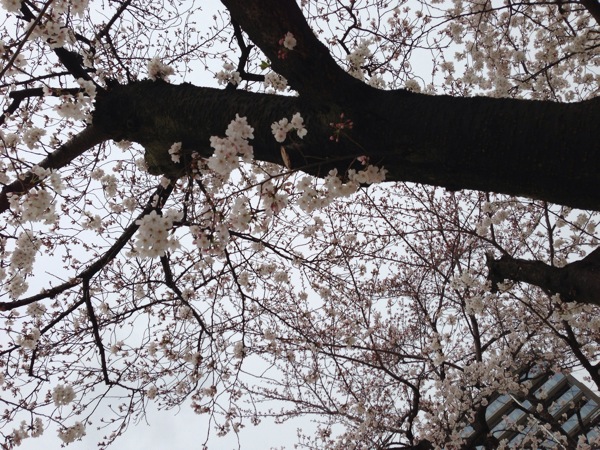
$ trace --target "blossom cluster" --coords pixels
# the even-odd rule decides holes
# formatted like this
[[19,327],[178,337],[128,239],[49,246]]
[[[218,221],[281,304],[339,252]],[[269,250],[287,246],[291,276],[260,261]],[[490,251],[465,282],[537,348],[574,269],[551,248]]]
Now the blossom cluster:
[[54,12],[62,13],[66,13],[69,9],[71,13],[82,17],[84,12],[88,7],[89,0],[55,0],[52,6]]
[[210,137],[211,147],[215,150],[213,155],[208,159],[207,164],[209,168],[225,179],[227,179],[232,171],[239,167],[239,161],[240,157],[245,162],[250,162],[253,157],[253,150],[251,145],[249,145],[248,140],[254,138],[253,133],[254,129],[248,125],[246,117],[240,117],[236,113],[236,118],[228,125],[225,138],[214,136]]
[[65,24],[55,9],[53,14],[50,16],[46,16],[48,20],[35,24],[31,34],[31,38],[40,38],[46,42],[51,48],[59,48],[65,46],[65,44],[72,44],[75,40],[73,34],[69,32],[69,28]]
[[58,435],[61,440],[66,444],[73,442],[81,437],[85,436],[85,426],[81,422],[77,422],[72,426],[59,431]]
[[287,79],[280,75],[274,72],[270,72],[265,75],[264,82],[265,86],[269,87],[276,91],[284,91],[287,87]]
[[169,148],[168,152],[171,157],[171,160],[175,163],[180,163],[181,161],[181,149],[182,143],[180,142],[176,142]]
[[[204,253],[216,255],[220,254],[224,251],[225,247],[229,241],[230,237],[229,231],[225,223],[218,223],[211,229],[201,229],[197,226],[190,227],[190,231],[194,237],[193,244]],[[234,219],[231,220],[235,223]]]
[[[91,113],[90,113],[96,94],[95,85],[90,81],[79,78],[77,81],[81,89],[75,96],[71,95],[65,95],[61,96],[62,103],[58,105],[54,108],[58,114],[62,117],[89,122],[91,121]],[[45,89],[46,95],[49,95],[52,91]]]
[[28,232],[23,232],[17,237],[15,248],[12,253],[9,271],[11,278],[8,288],[11,298],[17,298],[28,290],[28,284],[24,278],[32,271],[36,255],[41,245],[41,241],[33,236]]
[[358,171],[352,169],[348,170],[347,174],[348,182],[344,183],[338,174],[337,169],[331,170],[325,178],[322,189],[318,189],[314,186],[313,181],[310,177],[304,177],[297,183],[296,188],[302,192],[298,200],[299,207],[304,211],[309,213],[327,206],[337,198],[350,196],[357,191],[361,184],[369,184],[381,182],[385,180],[386,170],[369,164],[365,169]]
[[[47,219],[47,223],[52,222],[54,217],[54,211],[52,207],[52,197],[51,193],[44,189],[40,189],[38,190],[33,190],[25,194],[23,203],[17,208],[14,210],[21,210],[21,220],[28,221],[35,221]],[[11,201],[13,198],[18,200],[18,196],[12,196]]]
[[421,92],[421,87],[418,81],[414,79],[410,79],[412,80],[407,80],[405,84],[405,89],[412,92],[417,92],[417,93]]
[[364,80],[364,73],[361,66],[364,66],[368,58],[372,57],[372,52],[369,48],[373,41],[364,39],[359,42],[359,44],[345,57],[349,63],[349,73],[360,80]]
[[11,12],[18,12],[21,6],[22,0],[2,0],[1,2],[2,6],[6,11]]
[[246,353],[243,341],[239,341],[234,344],[233,349],[233,354],[236,359],[243,359]]
[[223,63],[223,70],[218,72],[215,76],[219,84],[220,85],[224,85],[230,83],[234,85],[238,85],[241,81],[240,73],[234,70],[235,66],[230,63]]
[[33,149],[38,147],[38,143],[42,136],[46,134],[46,131],[40,128],[36,127],[32,127],[28,129],[23,133],[23,141],[29,149]]
[[294,36],[291,32],[287,32],[278,42],[282,48],[278,52],[278,59],[286,59],[288,52],[294,49],[297,43],[297,42]]
[[248,201],[247,197],[243,196],[239,196],[235,200],[229,216],[228,221],[229,225],[234,229],[240,231],[244,231],[248,230],[253,216],[252,213],[248,207]]
[[292,130],[296,130],[298,137],[303,138],[307,134],[307,130],[304,126],[304,121],[300,113],[298,112],[293,115],[291,122],[286,117],[276,122],[271,125],[272,132],[274,136],[276,141],[282,143],[286,140],[288,132]]
[[147,66],[148,76],[151,80],[155,81],[160,79],[161,80],[167,81],[169,77],[175,73],[174,69],[161,61],[159,57],[154,57],[149,61]]
[[[7,174],[8,166],[2,161],[0,161],[0,184],[7,184],[10,182],[10,178]],[[0,134],[0,141],[1,141],[3,137],[1,131]]]
[[378,167],[373,165],[366,165],[368,166],[364,169],[357,172],[353,169],[349,169],[347,173],[348,179],[354,182],[361,184],[368,184],[379,183],[385,181],[387,171],[383,168]]
[[22,347],[22,348],[32,350],[36,347],[37,343],[41,336],[41,333],[39,329],[33,326],[27,333],[21,335],[16,339],[16,343]]
[[169,236],[169,231],[173,228],[173,223],[181,219],[181,213],[173,210],[168,210],[163,216],[159,215],[156,211],[152,211],[136,222],[139,227],[135,244],[135,250],[138,255],[151,258],[164,256],[167,251],[176,249],[179,245],[178,239]]
[[[54,211],[53,196],[45,187],[50,186],[57,193],[62,192],[63,186],[60,175],[56,172],[35,165],[31,170],[34,181],[37,181],[42,188],[34,189],[23,195],[14,194],[10,195],[9,200],[11,210],[16,214],[18,214],[21,221],[44,221],[48,224],[56,223],[57,217]],[[49,182],[45,182],[46,178]]]
[[44,315],[47,309],[43,304],[39,302],[29,304],[26,311],[28,315],[34,318],[39,318]]
[[117,196],[118,181],[115,175],[111,174],[106,174],[103,169],[97,168],[90,174],[91,178],[95,180],[99,180],[107,196],[111,198]]
[[152,400],[153,399],[157,396],[158,392],[158,390],[156,386],[151,386],[146,392],[146,394],[147,398]]
[[280,40],[280,44],[284,47],[289,50],[293,50],[297,44],[297,42],[294,36],[291,32],[287,32],[285,36]]
[[307,213],[326,207],[336,198],[350,195],[358,190],[359,184],[352,182],[344,184],[338,176],[336,168],[325,177],[323,189],[317,189],[313,184],[313,179],[309,177],[304,177],[297,183],[296,188],[302,192],[297,202],[298,206]]
[[43,423],[41,418],[38,417],[34,419],[33,425],[29,425],[25,420],[21,421],[19,428],[13,430],[10,436],[12,440],[16,446],[20,446],[23,440],[30,437],[36,438],[42,435],[44,430]]
[[260,185],[260,196],[264,206],[267,216],[268,217],[281,211],[288,203],[288,195],[284,192],[279,192],[269,179]]
[[75,398],[75,393],[72,387],[68,385],[65,386],[61,385],[57,385],[54,389],[52,395],[53,400],[56,406],[62,406],[67,405],[72,402]]

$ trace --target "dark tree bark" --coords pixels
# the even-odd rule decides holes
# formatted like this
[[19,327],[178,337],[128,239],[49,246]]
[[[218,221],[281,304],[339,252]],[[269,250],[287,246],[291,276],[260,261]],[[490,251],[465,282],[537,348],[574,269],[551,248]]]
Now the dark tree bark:
[[600,305],[600,249],[597,249],[581,260],[571,263],[563,267],[554,267],[539,261],[530,261],[504,256],[498,260],[489,259],[487,263],[489,270],[489,277],[494,285],[507,279],[535,285],[553,294],[560,294],[562,300],[569,302],[573,301]]
[[[139,142],[146,148],[153,173],[175,174],[182,168],[171,167],[168,150],[172,143],[181,141],[186,149],[208,157],[213,152],[208,146],[210,135],[223,135],[228,123],[238,114],[246,117],[255,130],[255,138],[252,142],[256,159],[282,164],[280,146],[271,133],[271,123],[300,111],[305,119],[308,135],[302,140],[292,138],[284,144],[292,159],[292,167],[322,177],[334,166],[342,175],[355,158],[362,155],[369,156],[371,163],[386,167],[389,181],[409,181],[441,186],[451,190],[472,189],[529,197],[586,209],[600,209],[600,147],[596,138],[597,124],[600,120],[600,99],[571,104],[477,97],[473,98],[455,98],[447,96],[430,96],[402,91],[381,91],[362,85],[355,88],[357,94],[325,99],[300,94],[298,98],[213,89],[146,81],[116,88],[98,99],[93,123],[115,138]],[[337,142],[329,140],[334,130],[329,124],[339,122],[341,113],[354,124]]]

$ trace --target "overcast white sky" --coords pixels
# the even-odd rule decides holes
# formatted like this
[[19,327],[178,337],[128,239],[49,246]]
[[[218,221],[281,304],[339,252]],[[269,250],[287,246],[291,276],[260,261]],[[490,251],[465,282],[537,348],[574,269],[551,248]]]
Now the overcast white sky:
[[[207,416],[197,415],[185,404],[180,410],[164,411],[153,411],[149,410],[148,419],[149,424],[141,423],[130,428],[123,437],[119,438],[111,448],[115,449],[174,450],[200,449],[205,439],[208,425]],[[296,441],[296,425],[290,424],[277,425],[264,422],[257,427],[252,427],[242,430],[240,437],[240,446],[235,435],[222,438],[216,437],[213,431],[208,445],[209,449],[230,450],[241,448],[245,450],[258,450],[284,447],[291,448]],[[58,448],[61,442],[57,435],[55,430],[46,430],[42,437],[25,439],[19,448],[25,450],[45,450]],[[97,448],[97,443],[103,436],[103,432],[88,428],[87,434],[82,440],[70,444],[67,448],[73,450],[89,450]]]
[[[124,436],[118,439],[112,448],[117,449],[171,450],[188,449],[200,449],[205,440],[209,424],[207,415],[195,415],[188,405],[183,405],[179,410],[161,411],[149,408],[147,422],[131,426]],[[311,429],[310,419],[302,419],[282,425],[277,425],[265,421],[257,427],[250,426],[242,430],[239,437],[232,435],[222,438],[217,437],[212,429],[208,448],[230,450],[228,449],[258,450],[285,447],[290,448],[297,442],[296,427],[301,426],[306,429]],[[41,437],[25,439],[19,448],[26,450],[44,450],[59,448],[61,442],[58,437],[56,429],[48,429]],[[82,440],[69,445],[67,449],[80,450],[90,450],[96,448],[97,442],[101,440],[104,432],[88,426],[86,435]],[[212,76],[203,70],[198,70],[194,75],[193,84],[216,86]],[[423,61],[411,60],[412,64],[423,64],[426,74],[431,62],[423,57]],[[218,0],[204,0],[207,7],[221,5]],[[97,421],[103,415],[100,411],[95,416]],[[174,82],[180,81],[174,78]]]

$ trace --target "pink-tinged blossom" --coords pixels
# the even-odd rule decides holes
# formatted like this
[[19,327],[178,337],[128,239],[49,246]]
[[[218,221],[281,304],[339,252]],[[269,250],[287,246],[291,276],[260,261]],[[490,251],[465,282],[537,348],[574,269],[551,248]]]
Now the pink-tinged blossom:
[[297,135],[301,138],[302,138],[307,134],[307,130],[304,126],[304,121],[300,113],[298,112],[293,115],[291,122],[292,127],[296,130],[297,130]]
[[64,386],[59,384],[54,389],[52,395],[53,400],[56,406],[62,406],[67,405],[73,401],[76,397],[75,393],[73,389],[69,384]]
[[276,122],[271,125],[272,132],[274,136],[276,141],[280,143],[283,143],[287,137],[287,132],[291,130],[292,128],[291,124],[288,123],[288,119],[284,118]]
[[156,211],[152,211],[137,222],[139,226],[135,243],[135,247],[136,253],[143,257],[148,257],[152,258],[157,257],[164,256],[167,251],[176,249],[179,245],[179,241],[174,237],[170,236],[169,232],[173,226],[173,222],[181,219],[181,213],[174,211],[168,211],[161,217]]
[[254,129],[248,125],[246,117],[240,117],[236,113],[236,118],[228,125],[225,138],[215,136],[211,136],[210,140],[211,146],[215,151],[213,155],[208,159],[207,164],[208,168],[220,175],[223,179],[227,179],[233,170],[239,167],[240,158],[245,162],[250,162],[253,157],[253,150],[251,145],[249,145],[248,140],[254,137],[253,133]]
[[274,72],[270,72],[265,75],[264,85],[272,88],[276,91],[284,91],[287,87],[287,79],[280,75]]
[[236,85],[240,84],[241,80],[240,73],[234,70],[236,68],[230,63],[225,63],[223,66],[223,70],[216,73],[215,77],[220,85],[225,85],[229,83]]
[[29,305],[28,304],[27,310],[27,314],[32,317],[34,318],[38,318],[42,317],[44,313],[45,313],[47,308],[41,303],[40,302],[36,302]]
[[106,194],[110,199],[116,196],[118,183],[117,178],[113,175],[104,175],[100,180],[106,193]]
[[245,349],[244,345],[242,341],[239,341],[234,344],[233,353],[235,358],[239,359],[243,359],[245,355]]
[[417,80],[413,79],[409,80],[407,80],[405,84],[405,89],[406,89],[412,92],[417,92],[417,93],[421,92],[421,86]]
[[38,221],[50,218],[54,211],[52,203],[52,196],[46,189],[42,189],[35,191],[30,191],[26,196],[20,208],[22,212],[21,215],[21,219],[25,221]]
[[59,116],[67,118],[89,122],[91,121],[91,115],[90,110],[94,101],[89,97],[81,92],[74,96],[66,95],[61,97],[62,103],[54,107]]
[[46,134],[46,131],[42,129],[36,127],[32,127],[27,130],[23,133],[23,141],[29,149],[33,149],[38,147],[38,143],[42,136]]
[[41,245],[41,241],[33,236],[30,232],[23,232],[19,234],[16,242],[16,246],[11,256],[11,262],[10,267],[11,271],[16,270],[20,270],[26,272],[31,272],[35,258],[35,257]]
[[263,203],[266,216],[269,217],[274,214],[277,215],[288,203],[288,195],[284,192],[279,192],[277,188],[273,184],[271,180],[268,180],[260,185],[260,195]]
[[357,172],[352,169],[348,171],[348,177],[350,180],[360,184],[370,184],[382,182],[385,180],[387,169],[377,167],[373,165],[368,165],[365,169]]
[[276,122],[271,125],[271,129],[276,141],[282,143],[286,140],[288,132],[295,129],[297,131],[297,135],[302,138],[307,134],[307,130],[304,126],[304,120],[299,112],[293,115],[291,122],[286,118],[283,118]]
[[83,17],[85,11],[88,7],[88,0],[71,0],[71,12],[74,14],[78,15],[79,17]]
[[[72,44],[74,41],[74,35],[67,25],[65,23],[60,16],[54,14],[52,15],[46,16],[47,20],[43,20],[35,24],[35,26],[31,22],[30,26],[34,26],[34,27],[31,31],[30,39],[39,38],[52,48],[57,48],[65,46],[65,44]],[[55,1],[55,7],[61,4]]]
[[16,446],[20,446],[25,438],[29,438],[29,426],[27,422],[23,420],[20,424],[19,428],[13,430],[10,434],[10,438]]
[[41,336],[41,333],[39,329],[33,326],[28,332],[20,336],[16,339],[16,343],[22,347],[22,348],[32,350],[36,347],[37,343]]
[[147,398],[152,400],[153,399],[157,396],[158,392],[158,389],[155,387],[157,386],[151,386],[146,392],[146,394]]
[[366,40],[362,39],[359,43],[346,57],[346,58],[349,63],[349,67],[348,72],[355,77],[359,79],[364,80],[364,73],[362,68],[366,63],[367,59],[372,56],[372,52],[369,48],[369,45],[373,44],[372,40]]
[[6,11],[11,12],[18,12],[21,6],[22,1],[20,0],[2,0],[2,6]]
[[297,44],[297,42],[294,36],[291,32],[287,32],[283,39],[281,43],[285,48],[289,50],[293,50]]
[[175,163],[180,163],[181,161],[181,147],[182,143],[180,142],[176,142],[169,148],[168,152],[171,157],[171,160]]
[[80,438],[85,436],[85,426],[80,422],[76,422],[73,426],[60,430],[58,434],[59,438],[66,444],[71,443]]
[[249,226],[253,216],[252,213],[248,207],[248,200],[245,196],[241,196],[236,199],[232,208],[229,216],[228,221],[230,225],[234,230],[241,231],[245,231],[249,229]]

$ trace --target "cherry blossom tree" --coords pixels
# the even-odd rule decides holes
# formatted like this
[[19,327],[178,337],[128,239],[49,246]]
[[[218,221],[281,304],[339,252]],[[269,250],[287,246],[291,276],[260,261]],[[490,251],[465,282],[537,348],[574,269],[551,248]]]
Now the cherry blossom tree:
[[[508,448],[485,422],[488,407],[498,395],[508,394],[530,405],[528,427],[508,421],[502,424],[532,448],[550,437],[567,449],[594,448],[594,436],[567,436],[561,425],[578,406],[556,419],[552,407],[523,376],[539,367],[551,372],[578,370],[598,389],[600,261],[596,231],[600,201],[600,147],[597,140],[600,5],[594,0],[548,2],[325,0],[225,0],[218,2],[45,0],[1,0],[5,15],[1,33],[0,202],[1,289],[0,394],[3,447],[12,448],[29,438],[58,439],[68,445],[96,426],[107,432],[99,447],[107,447],[143,415],[151,402],[166,410],[186,403],[212,423],[200,438],[235,433],[272,417],[279,422],[307,416],[315,420],[316,433],[299,433],[299,443],[309,448]],[[109,403],[111,414],[98,415],[99,408]],[[42,433],[57,428],[58,438]]]

